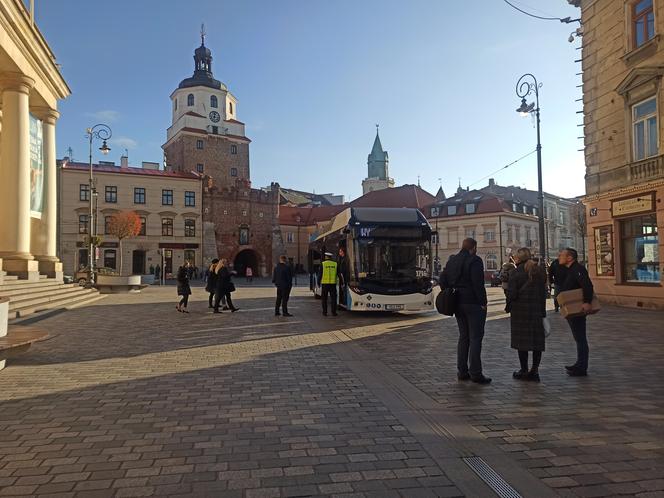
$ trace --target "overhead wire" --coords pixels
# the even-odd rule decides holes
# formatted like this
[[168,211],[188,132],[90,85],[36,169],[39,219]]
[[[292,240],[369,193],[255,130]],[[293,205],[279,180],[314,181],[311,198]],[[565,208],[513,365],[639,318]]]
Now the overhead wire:
[[538,150],[534,149],[526,154],[493,172],[478,180],[468,185],[470,187],[477,184],[510,167],[517,163],[533,154]]
[[503,0],[504,2],[516,10],[524,14],[537,19],[544,20],[554,20],[562,22],[566,22],[561,18],[557,17],[549,17],[539,16],[526,11],[510,2],[509,0]]

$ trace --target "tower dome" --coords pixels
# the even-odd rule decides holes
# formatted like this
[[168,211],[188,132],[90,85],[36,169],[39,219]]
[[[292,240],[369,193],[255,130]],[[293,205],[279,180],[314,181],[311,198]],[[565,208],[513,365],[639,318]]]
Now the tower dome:
[[203,86],[211,88],[227,90],[226,86],[218,80],[214,79],[212,71],[212,57],[211,50],[204,45],[205,32],[201,30],[201,46],[195,49],[194,54],[195,69],[192,77],[182,80],[179,85],[179,88],[185,88],[199,86]]

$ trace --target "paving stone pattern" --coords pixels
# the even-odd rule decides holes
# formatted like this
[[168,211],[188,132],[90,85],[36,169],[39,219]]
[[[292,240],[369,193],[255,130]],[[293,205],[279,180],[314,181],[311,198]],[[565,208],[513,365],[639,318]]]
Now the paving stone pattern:
[[358,346],[473,427],[506,455],[561,496],[664,495],[664,391],[661,386],[664,316],[654,312],[604,310],[591,321],[591,377],[571,380],[560,369],[572,356],[573,344],[563,321],[554,318],[555,329],[544,357],[541,385],[518,383],[510,378],[517,362],[500,309],[500,294],[492,294],[492,315],[485,342],[486,371],[496,379],[490,387],[455,381],[455,323],[435,315],[340,315],[337,319],[320,317],[319,303],[297,288],[291,305],[292,319],[272,316],[273,288],[256,286],[237,290],[240,313],[209,314],[203,290],[195,287],[189,315],[176,313],[174,287],[150,288],[138,295],[111,296],[94,305],[53,316],[37,323],[53,336],[14,360],[0,374],[0,496],[164,496],[267,497],[304,496],[463,496],[459,486],[388,407],[334,351],[341,331]]

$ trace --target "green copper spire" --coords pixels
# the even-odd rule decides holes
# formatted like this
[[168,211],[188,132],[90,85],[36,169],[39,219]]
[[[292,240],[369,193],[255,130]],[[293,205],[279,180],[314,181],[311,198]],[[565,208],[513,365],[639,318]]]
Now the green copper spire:
[[376,135],[371,152],[368,156],[368,178],[378,178],[384,180],[388,179],[389,176],[388,171],[388,166],[389,160],[387,152],[383,150],[378,131],[378,125],[376,125]]

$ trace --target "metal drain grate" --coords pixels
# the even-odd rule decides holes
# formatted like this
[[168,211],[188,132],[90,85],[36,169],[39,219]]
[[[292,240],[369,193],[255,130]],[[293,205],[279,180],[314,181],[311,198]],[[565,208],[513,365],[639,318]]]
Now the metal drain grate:
[[513,488],[493,469],[480,457],[468,457],[463,459],[466,464],[501,498],[522,498],[522,496]]

